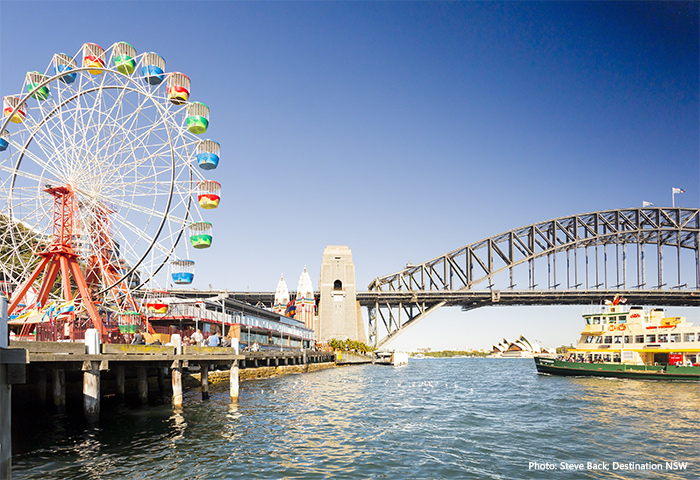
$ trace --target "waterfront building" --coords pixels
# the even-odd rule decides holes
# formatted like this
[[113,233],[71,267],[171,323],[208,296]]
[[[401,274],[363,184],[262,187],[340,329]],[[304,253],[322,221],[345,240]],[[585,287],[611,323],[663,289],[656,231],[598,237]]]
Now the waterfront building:
[[321,343],[326,343],[332,339],[344,340],[349,339],[366,343],[367,339],[362,318],[361,309],[356,297],[355,270],[351,250],[346,246],[327,246],[323,252],[319,286],[320,295],[319,304],[319,312],[316,333],[316,340]]
[[296,297],[296,318],[304,324],[306,328],[314,330],[314,321],[316,312],[316,308],[313,285],[309,274],[305,266],[298,283]]
[[[213,297],[207,298],[177,298],[174,296],[161,299],[167,306],[167,313],[148,318],[155,333],[154,338],[164,344],[169,342],[172,333],[180,333],[183,337],[190,337],[196,329],[200,329],[205,338],[216,332],[220,335],[238,339],[240,346],[244,348],[256,343],[263,349],[286,350],[291,349],[312,348],[314,344],[313,331],[305,327],[303,322],[272,311],[230,298]],[[178,295],[174,290],[171,295]]]
[[287,309],[289,301],[289,293],[287,285],[282,274],[276,290],[272,311],[276,313],[284,315]]

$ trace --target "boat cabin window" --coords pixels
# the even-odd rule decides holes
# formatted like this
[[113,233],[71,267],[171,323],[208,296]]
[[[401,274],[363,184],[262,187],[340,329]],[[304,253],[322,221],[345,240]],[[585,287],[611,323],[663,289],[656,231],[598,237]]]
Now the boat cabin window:
[[680,333],[673,333],[671,334],[670,335],[670,342],[680,342]]
[[590,317],[586,317],[585,320],[587,325],[590,325],[591,323],[591,319]]
[[586,336],[585,341],[585,343],[592,343],[594,338],[593,336]]
[[697,356],[695,355],[686,355],[686,361],[690,362],[691,364],[695,364],[697,360]]
[[602,343],[602,339],[603,340],[602,336],[599,336],[595,337],[595,343],[598,344]]
[[659,334],[658,337],[658,342],[660,343],[664,343],[668,342],[668,334]]
[[644,335],[636,335],[635,338],[635,343],[644,343]]
[[617,317],[617,322],[621,324],[623,324],[627,322],[627,317],[624,315]]
[[597,317],[593,317],[593,324],[596,324],[594,325],[600,324],[600,317],[596,316]]
[[628,335],[625,335],[624,338],[624,343],[632,343],[632,336]]
[[615,324],[616,322],[616,318],[615,316],[611,316],[607,318],[608,323],[611,324]]
[[605,354],[603,358],[604,358],[604,361],[609,362],[611,361],[611,355],[609,354]]
[[622,336],[614,336],[614,343],[618,344],[621,343],[622,343]]
[[695,333],[685,333],[684,336],[684,341],[687,342],[694,342],[695,340]]
[[612,336],[605,336],[604,339],[603,343],[605,344],[609,344],[612,343]]
[[650,334],[652,335],[646,335],[646,342],[649,343],[655,343],[656,341],[656,335]]

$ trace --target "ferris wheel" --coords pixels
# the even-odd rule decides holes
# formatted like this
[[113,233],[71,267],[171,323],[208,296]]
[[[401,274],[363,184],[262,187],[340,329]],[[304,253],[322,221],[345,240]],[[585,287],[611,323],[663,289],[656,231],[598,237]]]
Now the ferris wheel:
[[190,259],[187,246],[206,249],[212,243],[211,224],[202,220],[202,210],[218,206],[220,184],[205,179],[202,173],[218,166],[220,144],[202,137],[209,125],[209,108],[202,103],[190,102],[190,78],[180,72],[166,72],[164,58],[153,52],[138,54],[129,43],[119,42],[106,49],[88,42],[74,55],[56,54],[44,71],[28,72],[21,93],[2,97],[4,114],[0,128],[0,283],[10,298],[10,314],[19,308],[76,300],[93,319],[97,314],[96,306],[118,312],[139,310],[133,293],[160,273],[171,272],[177,283],[191,283],[194,260]]

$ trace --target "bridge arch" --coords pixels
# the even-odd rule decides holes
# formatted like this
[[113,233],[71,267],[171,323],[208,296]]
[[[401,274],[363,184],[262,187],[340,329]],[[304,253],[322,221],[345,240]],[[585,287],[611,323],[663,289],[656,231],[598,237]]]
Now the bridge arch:
[[[370,324],[369,341],[378,347],[385,344],[431,312],[445,305],[460,305],[464,310],[491,304],[567,304],[598,302],[607,295],[623,294],[635,303],[653,303],[661,305],[700,305],[700,210],[696,208],[667,208],[660,207],[608,210],[562,217],[517,228],[470,244],[417,265],[408,265],[402,270],[373,280],[368,287],[370,293],[360,301],[368,307]],[[387,335],[379,341],[378,326],[381,321]]]

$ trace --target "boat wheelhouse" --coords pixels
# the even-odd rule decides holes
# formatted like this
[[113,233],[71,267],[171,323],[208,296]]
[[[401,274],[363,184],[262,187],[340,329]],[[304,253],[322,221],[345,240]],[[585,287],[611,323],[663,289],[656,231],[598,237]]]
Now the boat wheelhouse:
[[628,378],[652,378],[694,380],[700,381],[700,327],[688,322],[681,316],[667,317],[663,309],[655,308],[648,310],[635,306],[627,308],[620,304],[617,299],[596,312],[583,314],[585,325],[576,348],[569,351],[565,358],[557,359],[535,358],[538,372],[565,375],[589,375]]

